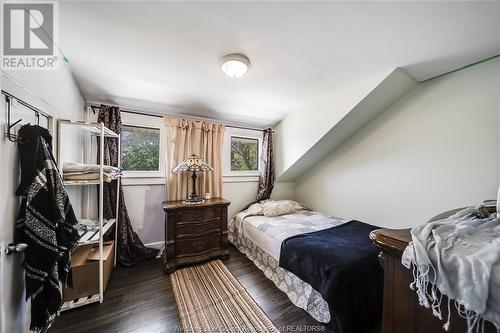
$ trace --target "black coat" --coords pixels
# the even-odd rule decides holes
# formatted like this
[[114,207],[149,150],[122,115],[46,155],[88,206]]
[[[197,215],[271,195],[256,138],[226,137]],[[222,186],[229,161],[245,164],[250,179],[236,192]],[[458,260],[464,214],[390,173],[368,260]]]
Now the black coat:
[[41,143],[40,138],[43,138],[49,147],[49,150],[52,151],[52,137],[47,129],[39,126],[31,125],[23,125],[18,132],[20,139],[18,144],[21,172],[21,181],[16,192],[16,195],[25,195],[28,187],[36,176],[38,171],[43,169],[44,158],[40,151],[41,147]]
[[51,150],[51,137],[48,131],[38,126],[25,125],[20,129],[19,134],[21,138],[18,142],[21,170],[21,182],[16,194],[23,196],[18,219],[17,227],[19,236],[28,246],[25,252],[25,258],[24,262],[27,298],[31,299],[31,329],[35,331],[42,331],[49,321],[58,311],[62,302],[60,283],[66,284],[70,281],[71,259],[71,253],[77,244],[79,237],[76,227],[77,221],[67,194],[64,187]]

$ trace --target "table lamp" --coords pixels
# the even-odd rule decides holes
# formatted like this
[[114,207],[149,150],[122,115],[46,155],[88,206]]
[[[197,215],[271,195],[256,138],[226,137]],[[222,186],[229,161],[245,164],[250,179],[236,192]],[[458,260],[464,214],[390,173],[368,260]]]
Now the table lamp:
[[192,172],[191,176],[192,182],[192,192],[185,201],[188,202],[199,202],[204,200],[198,196],[196,192],[196,180],[197,176],[196,172],[200,172],[213,171],[214,169],[206,163],[195,154],[191,154],[188,158],[185,159],[175,167],[172,171],[173,173],[188,172]]

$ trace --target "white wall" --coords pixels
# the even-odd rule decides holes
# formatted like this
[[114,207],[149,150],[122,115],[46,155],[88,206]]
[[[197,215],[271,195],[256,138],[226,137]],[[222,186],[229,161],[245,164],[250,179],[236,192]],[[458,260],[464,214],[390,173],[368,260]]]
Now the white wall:
[[[2,98],[0,105],[0,126],[2,130],[0,145],[0,155],[2,159],[0,165],[0,245],[2,249],[0,253],[0,333],[19,333],[28,331],[29,320],[29,307],[24,295],[24,273],[21,266],[22,256],[18,255],[5,256],[3,249],[5,245],[13,241],[13,231],[20,200],[14,193],[19,181],[17,173],[19,169],[16,144],[10,142],[4,136],[4,132],[7,118],[5,104]],[[19,83],[21,87],[2,77],[1,88],[51,114],[55,117],[59,116],[74,119],[83,119],[83,100],[74,82],[67,65],[60,63],[60,69],[56,71],[20,71],[8,72],[8,75]],[[82,152],[78,136],[69,136],[67,142],[74,147],[65,155],[68,159],[79,156]],[[80,211],[80,197],[78,191],[73,191],[71,200],[78,215]],[[45,103],[38,97],[27,91],[29,90],[38,95],[49,104]]]
[[142,241],[146,244],[156,243],[164,241],[164,213],[162,204],[165,199],[165,185],[124,185],[123,188],[125,201],[133,229],[134,229]]
[[327,156],[313,169],[298,179],[295,184],[295,197],[317,210],[382,226],[397,227],[407,227],[422,223],[435,214],[450,209],[479,203],[486,199],[495,199],[500,177],[500,57],[489,61],[419,84],[370,123]]

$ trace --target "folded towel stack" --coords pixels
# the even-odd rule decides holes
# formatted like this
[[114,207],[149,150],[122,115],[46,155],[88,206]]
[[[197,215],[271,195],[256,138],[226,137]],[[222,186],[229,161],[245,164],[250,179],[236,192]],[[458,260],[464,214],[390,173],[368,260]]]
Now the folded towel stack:
[[[88,164],[75,163],[69,162],[64,162],[63,167],[63,176],[64,180],[81,181],[85,181],[100,180],[100,165]],[[120,176],[121,176],[121,169],[116,167],[110,166],[103,166],[103,177],[105,182],[110,182]]]
[[[95,220],[85,219],[80,219],[78,223],[77,228],[79,230],[79,234],[81,235],[86,232],[98,230],[99,228],[99,221]],[[103,220],[104,224],[108,223],[112,220],[105,219]]]

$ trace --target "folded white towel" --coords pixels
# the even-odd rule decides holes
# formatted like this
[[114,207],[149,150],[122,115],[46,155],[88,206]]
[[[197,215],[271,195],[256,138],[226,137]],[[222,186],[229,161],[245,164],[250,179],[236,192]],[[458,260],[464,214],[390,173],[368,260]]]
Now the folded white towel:
[[[87,181],[99,180],[100,178],[100,173],[92,172],[94,173],[85,173],[81,174],[77,173],[69,174],[64,174],[63,176],[64,180]],[[117,174],[115,174],[103,173],[103,179],[104,181],[109,183],[115,178],[116,178]]]
[[[91,164],[87,164],[68,162],[64,162],[63,165],[63,174],[80,173],[85,173],[100,172],[100,165]],[[104,166],[103,171],[107,173],[116,173],[120,172],[120,168],[115,167],[111,166]]]

